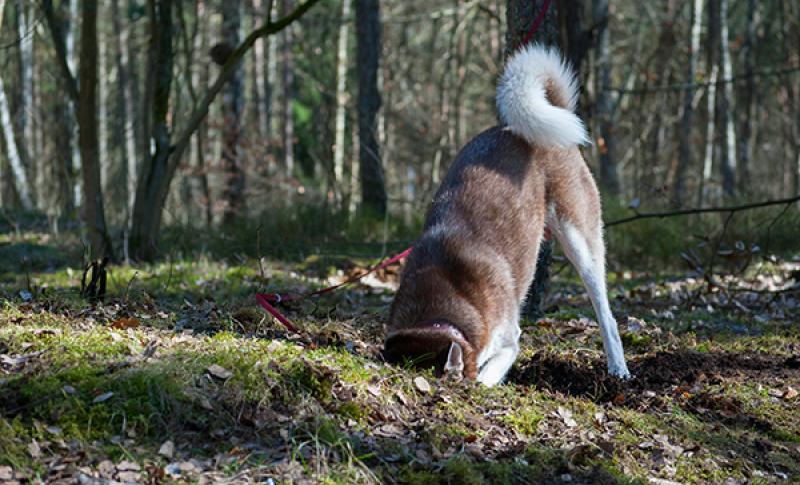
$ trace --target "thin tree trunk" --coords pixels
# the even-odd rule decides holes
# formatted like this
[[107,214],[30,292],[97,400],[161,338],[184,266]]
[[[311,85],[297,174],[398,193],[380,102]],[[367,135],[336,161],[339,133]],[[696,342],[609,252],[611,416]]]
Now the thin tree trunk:
[[614,104],[611,90],[610,31],[608,27],[609,19],[609,9],[608,0],[593,0],[593,12],[594,22],[596,26],[595,67],[596,112],[600,134],[600,138],[597,142],[598,146],[600,166],[600,184],[604,191],[617,198],[621,193],[621,185],[617,170],[614,137]]
[[708,9],[708,24],[706,69],[710,73],[708,79],[709,85],[707,93],[707,120],[705,154],[701,182],[698,192],[698,206],[702,206],[709,199],[710,186],[717,142],[716,117],[717,96],[719,88],[717,83],[718,71],[718,50],[720,23],[719,18],[720,0],[709,0]]
[[[232,77],[228,82],[222,93],[222,107],[221,111],[223,123],[222,132],[223,143],[222,148],[222,166],[226,180],[222,196],[225,203],[225,209],[223,213],[223,222],[230,223],[244,214],[245,208],[244,190],[245,186],[245,174],[240,152],[240,146],[241,129],[240,122],[243,106],[243,66],[239,63]],[[222,41],[232,49],[240,44],[241,14],[241,0],[233,0],[222,3]]]
[[[281,46],[283,63],[282,68],[282,99],[281,112],[283,128],[282,133],[282,141],[285,176],[291,179],[294,175],[294,122],[292,106],[294,78],[294,70],[292,50],[293,40],[292,29],[288,28],[283,32]],[[282,11],[284,15],[291,9],[291,0],[283,0],[282,5]]]
[[676,168],[673,199],[673,205],[678,208],[683,205],[685,194],[685,174],[691,160],[692,133],[694,109],[693,101],[694,97],[694,84],[696,80],[702,21],[703,0],[692,0],[689,60],[687,68],[686,86],[684,93],[683,111],[680,130],[680,143],[678,164]]
[[359,95],[358,108],[360,182],[361,186],[362,209],[382,217],[387,211],[387,198],[384,175],[376,133],[376,117],[381,103],[377,79],[381,49],[381,31],[380,10],[378,0],[356,0],[355,4],[356,20],[357,48],[358,90]]
[[[267,121],[268,132],[266,134],[266,138],[274,146],[275,134],[278,130],[277,124],[279,117],[275,115],[275,107],[273,103],[276,97],[276,92],[278,84],[278,48],[279,36],[270,36],[265,39],[267,50],[267,56],[265,64],[265,75],[266,81],[265,90],[262,95]],[[268,6],[272,5],[272,11],[266,12],[266,18],[273,18],[277,13],[277,2],[268,2]]]
[[130,77],[131,63],[130,58],[129,39],[132,27],[128,21],[123,25],[118,0],[112,0],[111,4],[113,25],[115,32],[113,36],[113,45],[117,77],[117,115],[119,119],[115,121],[119,131],[115,137],[115,141],[120,158],[123,162],[125,199],[125,226],[129,227],[133,203],[135,197],[138,153],[137,155],[135,124],[136,113],[134,99],[133,86],[137,81]]
[[724,131],[720,161],[723,193],[726,197],[733,197],[736,192],[736,175],[737,165],[736,142],[732,112],[733,94],[733,84],[729,81],[733,75],[729,44],[728,27],[728,0],[720,0],[719,6],[720,38],[719,46],[720,50],[719,58],[722,76],[724,83],[721,90],[721,94],[718,98],[718,112],[719,128]]
[[[268,39],[261,38],[257,41],[254,47],[254,59],[253,70],[254,82],[253,87],[252,102],[259,106],[253,108],[257,114],[257,120],[258,132],[263,142],[268,140],[269,124],[269,115],[267,111],[268,107],[264,102],[263,97],[267,89],[267,71],[266,67],[268,46],[267,45]],[[262,2],[262,0],[252,0],[253,13],[252,17],[255,28],[259,23],[259,19],[268,18],[266,10],[272,2]]]
[[[99,156],[101,180],[101,186],[104,192],[108,193],[108,185],[109,175],[112,169],[111,157],[109,157],[108,142],[108,128],[109,124],[108,111],[108,73],[107,50],[107,42],[99,34],[98,41],[98,55],[97,59],[98,67],[98,130]],[[102,7],[98,6],[98,14],[100,19],[100,25],[105,25],[105,20],[102,15]]]
[[348,97],[347,88],[348,56],[348,46],[351,0],[342,0],[341,21],[338,34],[336,60],[336,99],[333,155],[334,169],[334,185],[333,189],[338,202],[341,202],[344,185],[344,170],[346,127],[346,114]]
[[[73,175],[72,179],[73,185],[72,191],[73,195],[73,206],[78,207],[82,204],[83,196],[82,178],[79,174],[81,173],[82,167],[79,143],[77,141],[78,136],[77,109],[77,99],[71,99],[70,108],[73,114],[72,119],[69,124],[71,132],[70,138],[72,142],[70,145],[72,157],[71,161],[72,165],[71,171]],[[81,0],[63,0],[68,4],[69,12],[69,18],[63,23],[66,61],[70,73],[76,73],[79,54],[75,51],[75,29],[72,25],[78,20],[78,2]]]
[[19,148],[15,137],[13,124],[9,109],[6,95],[2,80],[0,78],[0,123],[5,141],[7,156],[11,167],[13,183],[18,197],[23,208],[27,210],[33,209],[33,205],[28,177],[25,167],[20,156]]
[[34,151],[32,119],[33,107],[33,69],[34,55],[33,46],[34,32],[33,10],[34,4],[21,0],[17,0],[18,25],[20,64],[20,81],[19,92],[21,101],[16,120],[20,144],[18,148],[23,160],[31,168],[32,161],[35,160]]
[[98,4],[96,0],[83,0],[81,10],[82,26],[81,30],[78,110],[79,142],[81,155],[84,199],[82,209],[91,247],[91,258],[100,258],[111,255],[112,249],[106,226],[100,172],[100,164],[98,148],[97,103],[98,51],[97,24]]
[[[150,107],[151,111],[143,114],[143,125],[147,131],[142,144],[142,152],[147,157],[139,174],[131,230],[131,245],[134,251],[134,257],[138,259],[151,259],[155,256],[156,240],[161,220],[161,215],[168,191],[164,183],[168,170],[167,164],[170,153],[169,131],[167,122],[173,65],[173,54],[172,43],[173,29],[172,22],[173,0],[148,0],[148,11],[150,22],[150,44],[148,49],[147,80],[144,105]],[[151,138],[155,147],[152,153],[149,146]]]
[[739,171],[737,175],[740,192],[749,192],[753,189],[749,187],[750,174],[750,164],[752,159],[755,140],[753,126],[753,121],[756,116],[756,87],[754,73],[756,62],[756,46],[757,40],[756,31],[758,11],[758,2],[754,0],[748,0],[746,32],[745,40],[742,51],[743,62],[746,75],[742,101],[743,111],[741,119],[738,154],[739,154]]
[[[204,212],[204,220],[207,227],[211,226],[213,222],[213,204],[208,177],[208,167],[206,166],[208,141],[208,123],[204,120],[199,126],[195,135],[195,168],[197,181],[201,195],[201,202]],[[207,4],[204,0],[197,3],[196,20],[199,24],[197,37],[194,44],[196,52],[207,52],[209,44],[209,27],[206,15]],[[203,92],[207,90],[210,70],[208,63],[202,63],[200,68],[194,71],[195,78],[193,82],[196,87],[202,87]]]

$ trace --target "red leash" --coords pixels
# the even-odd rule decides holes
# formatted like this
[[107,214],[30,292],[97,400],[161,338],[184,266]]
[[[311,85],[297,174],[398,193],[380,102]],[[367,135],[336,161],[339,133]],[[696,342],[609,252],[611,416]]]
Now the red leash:
[[532,23],[530,29],[521,43],[519,47],[527,45],[531,40],[540,27],[553,0],[544,0],[541,11],[539,13]]
[[289,331],[293,333],[299,333],[297,327],[292,324],[290,320],[281,313],[274,305],[283,302],[298,301],[313,296],[324,294],[335,290],[343,286],[353,283],[378,270],[382,269],[403,259],[412,251],[413,247],[410,247],[400,253],[383,261],[366,272],[360,275],[349,278],[341,283],[318,290],[302,294],[290,294],[282,295],[278,293],[257,293],[256,298],[257,302]]

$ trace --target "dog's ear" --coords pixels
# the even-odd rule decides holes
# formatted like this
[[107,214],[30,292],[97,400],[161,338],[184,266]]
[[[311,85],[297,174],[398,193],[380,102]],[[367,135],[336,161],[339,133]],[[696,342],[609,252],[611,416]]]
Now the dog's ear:
[[456,342],[452,342],[448,354],[444,369],[445,374],[459,374],[463,373],[464,366],[463,353],[462,347]]

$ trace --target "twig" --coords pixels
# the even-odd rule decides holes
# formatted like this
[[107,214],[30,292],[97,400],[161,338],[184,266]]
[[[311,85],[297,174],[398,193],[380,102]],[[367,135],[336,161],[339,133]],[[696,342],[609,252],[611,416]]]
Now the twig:
[[720,207],[694,208],[663,212],[641,213],[637,213],[633,216],[628,217],[605,223],[606,228],[642,219],[657,218],[661,218],[705,213],[736,212],[776,205],[788,205],[800,201],[800,195],[788,198],[771,200],[736,206]]

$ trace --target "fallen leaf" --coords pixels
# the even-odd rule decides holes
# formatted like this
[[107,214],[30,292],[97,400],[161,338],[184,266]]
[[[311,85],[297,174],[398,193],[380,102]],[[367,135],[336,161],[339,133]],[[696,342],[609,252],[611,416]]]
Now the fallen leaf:
[[31,441],[27,446],[28,451],[32,458],[36,459],[41,457],[41,449],[39,445],[36,440]]
[[140,471],[141,467],[137,463],[125,460],[116,465],[117,471]]
[[163,442],[158,451],[158,454],[164,456],[168,458],[172,458],[174,454],[175,448],[174,443],[170,440]]
[[126,329],[137,328],[140,326],[140,320],[135,317],[122,317],[112,322],[111,327],[112,328],[124,330]]
[[92,403],[101,403],[111,398],[114,394],[113,392],[108,392],[101,394],[94,399]]
[[139,483],[141,478],[141,474],[137,472],[133,471],[122,471],[117,474],[117,477],[120,482],[127,483]]
[[222,380],[226,380],[233,376],[232,372],[217,364],[212,364],[211,366],[207,367],[207,371],[213,376]]
[[558,416],[560,417],[567,427],[577,427],[577,422],[573,419],[571,411],[563,407],[559,406],[557,412]]
[[397,390],[396,393],[395,393],[398,399],[402,404],[406,406],[410,405],[411,401],[410,400],[401,390]]
[[431,392],[431,387],[427,380],[423,376],[419,376],[414,378],[413,382],[415,386],[420,392],[427,393]]
[[794,398],[798,396],[798,391],[793,388],[790,386],[788,386],[786,391],[783,396],[783,399],[788,400],[794,399]]

